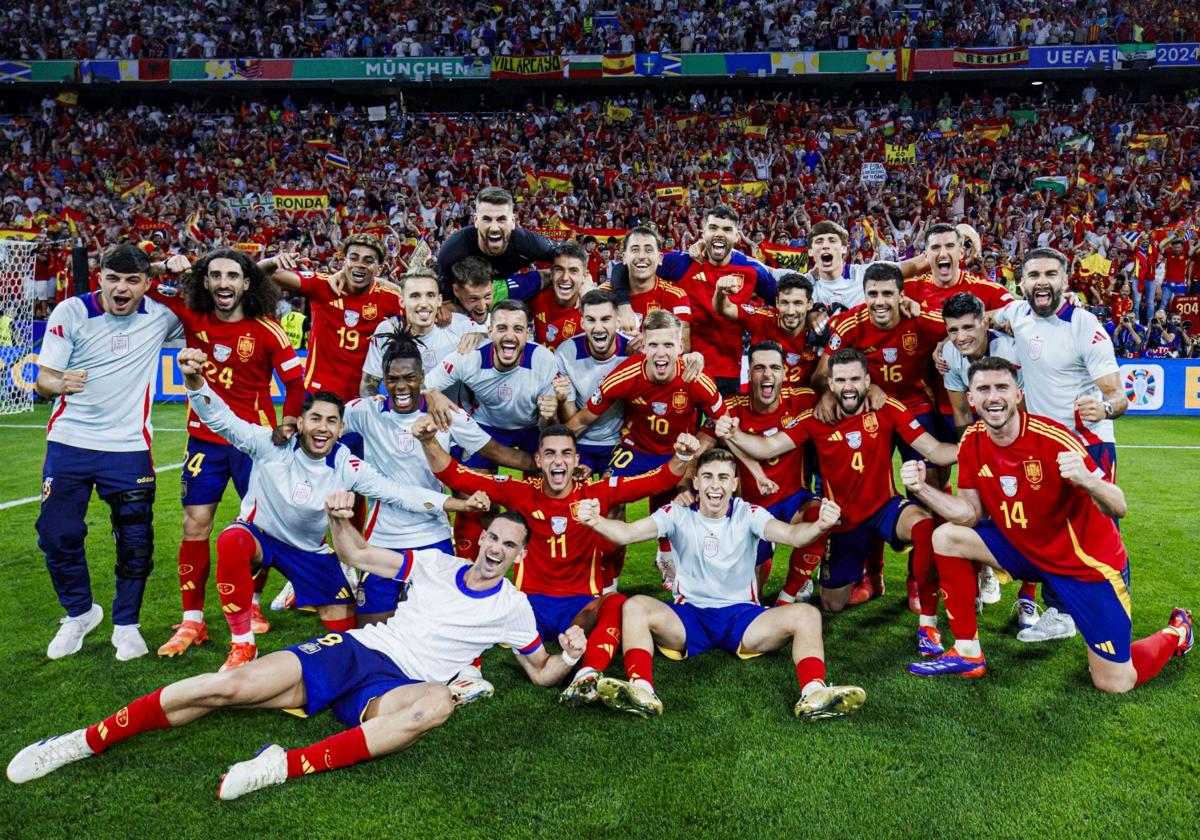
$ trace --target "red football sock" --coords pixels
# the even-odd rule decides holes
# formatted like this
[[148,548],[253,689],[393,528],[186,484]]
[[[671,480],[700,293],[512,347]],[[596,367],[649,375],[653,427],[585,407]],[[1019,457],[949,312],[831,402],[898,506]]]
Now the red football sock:
[[913,548],[911,553],[913,573],[917,583],[921,606],[921,614],[925,616],[936,616],[938,605],[937,572],[933,554],[932,537],[934,523],[933,519],[922,519],[913,525],[911,535]]
[[453,530],[455,545],[455,554],[461,558],[474,560],[478,551],[478,540],[483,531],[482,519],[479,514],[458,512],[454,517]]
[[826,674],[825,662],[821,659],[816,657],[805,657],[795,664],[795,669],[799,685],[801,689],[814,680],[824,681]]
[[96,753],[101,753],[115,744],[137,734],[158,729],[168,728],[170,724],[162,708],[160,697],[164,687],[160,687],[156,691],[138,698],[111,716],[87,728],[85,732],[85,737],[89,747]]
[[582,666],[603,672],[611,662],[620,644],[621,636],[621,609],[628,596],[618,593],[614,593],[604,597],[598,609],[595,627],[588,636],[586,649],[582,659]]
[[287,751],[287,772],[288,778],[345,767],[370,759],[371,757],[361,725],[357,726],[305,747]]
[[326,629],[335,632],[344,632],[348,630],[356,628],[357,624],[356,617],[352,616],[342,619],[322,619],[322,623]]
[[262,566],[254,576],[254,590],[255,594],[261,594],[264,590],[270,575],[270,567]]
[[1024,582],[1023,580],[1018,592],[1018,598],[1022,598],[1030,600],[1036,600],[1037,588],[1037,582]]
[[866,560],[865,565],[865,576],[877,575],[881,575],[884,567],[884,546],[882,541],[874,541],[871,548],[871,553]]
[[1131,651],[1132,662],[1137,673],[1136,687],[1142,685],[1155,677],[1175,652],[1178,646],[1178,636],[1172,632],[1159,631],[1132,644]]
[[241,527],[231,527],[221,532],[217,540],[217,589],[225,616],[233,634],[246,634],[251,632],[251,610],[253,594],[253,577],[251,571],[251,563],[256,551],[256,540],[246,529]]
[[183,611],[203,611],[205,602],[205,591],[211,564],[209,540],[181,540],[178,556],[178,570]]
[[650,650],[638,648],[634,648],[624,651],[624,665],[629,680],[644,680],[653,686],[653,674],[652,655]]
[[955,639],[970,640],[976,639],[978,634],[977,619],[974,602],[977,592],[977,577],[972,563],[962,558],[935,553],[934,556],[940,584],[940,594],[945,604],[945,608],[951,631]]

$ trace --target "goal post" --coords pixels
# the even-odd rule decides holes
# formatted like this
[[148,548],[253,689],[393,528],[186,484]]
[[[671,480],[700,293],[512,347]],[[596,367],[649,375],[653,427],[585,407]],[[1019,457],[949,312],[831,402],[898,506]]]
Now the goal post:
[[15,414],[33,410],[32,367],[36,360],[35,341],[34,306],[36,297],[35,280],[35,268],[38,249],[38,241],[14,239],[0,239],[0,360],[3,364],[3,375],[0,379],[0,415]]

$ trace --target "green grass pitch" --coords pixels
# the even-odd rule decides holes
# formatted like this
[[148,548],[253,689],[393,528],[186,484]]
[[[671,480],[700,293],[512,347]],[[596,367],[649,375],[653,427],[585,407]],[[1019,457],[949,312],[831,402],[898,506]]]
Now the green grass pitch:
[[[494,698],[471,706],[405,753],[221,803],[214,797],[219,774],[269,741],[293,748],[324,738],[339,728],[329,714],[305,721],[278,712],[220,711],[192,726],[148,735],[20,788],[0,780],[0,836],[9,837],[582,837],[971,837],[1194,837],[1200,835],[1200,662],[1172,659],[1159,679],[1123,698],[1105,696],[1089,687],[1082,639],[1026,647],[1013,639],[1011,584],[1000,604],[985,609],[981,630],[991,670],[984,680],[923,680],[904,672],[914,655],[915,618],[903,606],[904,560],[889,557],[885,597],[825,621],[825,638],[830,679],[864,686],[868,704],[857,718],[806,726],[790,716],[797,690],[789,660],[783,652],[744,663],[718,652],[682,664],[656,659],[656,681],[667,711],[655,721],[558,706],[555,692],[529,685],[506,650],[490,651],[483,668],[498,690]],[[210,582],[208,616],[216,641],[173,661],[152,655],[179,616],[175,561],[181,521],[177,470],[160,475],[156,527],[157,563],[143,612],[143,631],[153,653],[132,663],[117,663],[109,641],[113,554],[106,507],[93,500],[88,545],[95,593],[107,616],[78,655],[52,663],[43,655],[61,614],[35,543],[36,502],[0,509],[0,673],[4,682],[0,750],[3,763],[30,741],[86,725],[166,682],[220,666],[228,639]],[[1200,607],[1200,584],[1195,573],[1200,447],[1195,419],[1127,418],[1118,423],[1121,445],[1119,477],[1132,505],[1123,527],[1133,560],[1134,636],[1161,628],[1172,606]],[[45,436],[38,427],[48,416],[44,406],[36,414],[0,419],[0,503],[38,495]],[[184,443],[182,406],[157,406],[156,464],[178,464]],[[275,627],[260,643],[267,652],[304,639],[320,630],[313,616],[268,613]],[[654,592],[650,545],[633,550],[622,583],[631,591]],[[217,515],[220,526],[237,512],[229,497]],[[765,593],[771,598],[783,579],[778,564]]]

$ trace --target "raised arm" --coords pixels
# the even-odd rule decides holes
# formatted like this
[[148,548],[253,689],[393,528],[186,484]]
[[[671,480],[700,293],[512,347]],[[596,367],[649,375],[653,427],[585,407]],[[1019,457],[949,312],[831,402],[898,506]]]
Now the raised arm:
[[822,500],[818,520],[814,522],[785,523],[772,517],[764,526],[764,535],[769,542],[786,544],[795,547],[801,547],[809,545],[835,526],[840,520],[841,507],[831,500],[827,498]]
[[1089,470],[1084,456],[1081,452],[1071,451],[1062,451],[1057,454],[1057,459],[1060,475],[1065,480],[1086,491],[1104,515],[1113,518],[1124,518],[1128,509],[1124,493],[1119,486],[1107,480],[1099,469]]
[[339,560],[360,570],[382,577],[395,579],[410,570],[411,564],[410,558],[404,554],[378,547],[368,545],[359,530],[351,522],[354,513],[355,495],[348,491],[336,491],[327,498],[325,504],[333,546]]
[[601,536],[615,545],[623,546],[653,539],[658,535],[657,525],[652,518],[646,517],[631,523],[606,518],[602,515],[599,500],[593,499],[586,499],[578,503],[573,515],[577,521],[595,531]]
[[729,296],[739,285],[739,278],[727,275],[719,278],[714,289],[712,304],[715,312],[727,320],[734,321],[738,320],[738,307],[730,300]]
[[950,522],[967,527],[974,527],[985,514],[976,490],[960,488],[958,495],[947,494],[940,489],[926,483],[926,467],[923,461],[906,461],[901,467],[900,478],[907,490],[935,514]]
[[191,407],[203,423],[238,449],[253,456],[274,447],[272,429],[238,418],[229,407],[209,386],[202,374],[208,356],[198,348],[185,347],[178,352],[176,362],[184,378],[186,393]]

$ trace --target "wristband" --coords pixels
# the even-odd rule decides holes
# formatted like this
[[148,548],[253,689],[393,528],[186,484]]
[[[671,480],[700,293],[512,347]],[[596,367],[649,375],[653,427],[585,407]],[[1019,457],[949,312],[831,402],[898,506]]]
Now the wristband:
[[581,657],[582,656],[570,656],[564,649],[560,654],[560,655],[565,665],[572,667],[578,663]]
[[675,457],[680,461],[685,463],[693,460],[694,456],[693,454],[682,455],[676,452]]

